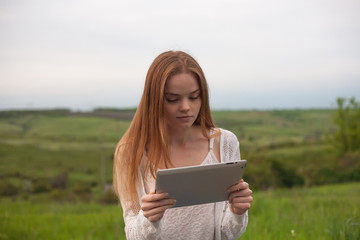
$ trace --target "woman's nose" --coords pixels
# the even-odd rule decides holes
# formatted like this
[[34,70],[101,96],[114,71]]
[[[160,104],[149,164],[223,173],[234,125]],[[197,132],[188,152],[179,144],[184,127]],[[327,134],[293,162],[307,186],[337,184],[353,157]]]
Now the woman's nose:
[[180,111],[188,111],[190,108],[188,100],[183,100],[181,103],[180,107]]

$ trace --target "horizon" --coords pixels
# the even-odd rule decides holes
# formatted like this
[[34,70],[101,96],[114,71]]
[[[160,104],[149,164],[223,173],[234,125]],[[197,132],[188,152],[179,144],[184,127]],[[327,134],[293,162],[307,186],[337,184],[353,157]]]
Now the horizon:
[[[122,108],[110,107],[103,106],[101,107],[97,107],[97,108],[81,110],[82,109],[74,109],[62,107],[44,108],[18,108],[4,109],[0,109],[0,112],[29,112],[33,111],[37,112],[46,111],[68,111],[72,113],[84,113],[100,111],[135,111],[137,110],[137,107],[126,107]],[[332,107],[326,108],[318,107],[300,108],[294,107],[296,108],[270,108],[266,109],[254,108],[247,108],[241,109],[225,108],[221,109],[213,108],[209,109],[212,111],[260,111],[258,112],[265,111],[313,111],[311,110],[317,111],[321,111],[334,110],[338,109],[336,107]]]

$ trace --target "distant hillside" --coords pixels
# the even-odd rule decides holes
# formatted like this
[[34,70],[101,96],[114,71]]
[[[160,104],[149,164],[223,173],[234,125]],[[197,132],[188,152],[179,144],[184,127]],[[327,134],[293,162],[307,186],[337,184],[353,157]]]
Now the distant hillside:
[[[118,110],[114,109],[99,109],[89,112],[72,112],[66,109],[38,111],[6,111],[0,112],[0,173],[1,180],[0,189],[0,195],[20,196],[26,193],[35,198],[42,196],[50,197],[54,194],[59,194],[53,180],[63,181],[63,197],[71,196],[75,198],[96,198],[102,195],[104,186],[112,183],[112,162],[113,154],[116,144],[129,126],[135,109]],[[247,159],[248,163],[244,178],[249,181],[254,189],[265,189],[283,187],[308,186],[342,182],[360,181],[360,153],[356,152],[345,154],[340,154],[329,139],[332,133],[336,128],[332,121],[334,110],[312,109],[308,110],[239,111],[212,111],[217,126],[234,132],[239,139],[242,159]]]

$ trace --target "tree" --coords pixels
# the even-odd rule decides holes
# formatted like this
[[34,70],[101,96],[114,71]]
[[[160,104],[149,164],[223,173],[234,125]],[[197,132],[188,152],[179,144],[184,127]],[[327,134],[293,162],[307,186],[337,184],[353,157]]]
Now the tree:
[[358,102],[356,102],[355,98],[350,98],[348,102],[345,98],[337,98],[337,104],[338,108],[334,115],[333,121],[338,127],[338,128],[334,135],[334,139],[335,143],[339,146],[342,152],[349,152],[354,151],[360,148],[360,106]]

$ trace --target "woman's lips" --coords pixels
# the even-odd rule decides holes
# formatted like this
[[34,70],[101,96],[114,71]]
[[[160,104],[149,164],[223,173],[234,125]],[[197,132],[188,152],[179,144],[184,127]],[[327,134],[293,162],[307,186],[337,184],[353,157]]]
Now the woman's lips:
[[189,119],[193,116],[181,116],[177,117],[178,119],[185,120]]

